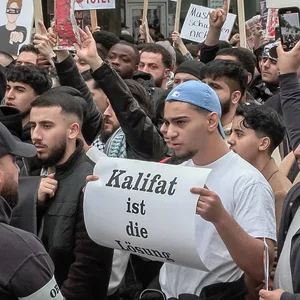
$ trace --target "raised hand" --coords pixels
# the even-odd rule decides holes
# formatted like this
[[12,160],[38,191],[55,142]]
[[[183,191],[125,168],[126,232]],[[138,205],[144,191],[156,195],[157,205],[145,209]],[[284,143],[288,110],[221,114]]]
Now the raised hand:
[[209,21],[210,27],[215,28],[220,30],[223,26],[226,20],[228,13],[228,0],[224,0],[224,5],[223,9],[218,9],[214,10],[209,13]]
[[300,40],[291,51],[285,52],[281,44],[277,47],[278,60],[277,65],[280,72],[280,74],[284,74],[297,72],[300,67]]

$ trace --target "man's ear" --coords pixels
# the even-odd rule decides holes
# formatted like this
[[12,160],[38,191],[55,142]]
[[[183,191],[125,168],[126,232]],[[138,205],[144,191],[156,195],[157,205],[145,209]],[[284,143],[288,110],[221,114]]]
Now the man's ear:
[[68,138],[71,139],[76,139],[78,136],[80,132],[80,125],[78,123],[74,123],[70,125],[69,129],[69,133]]
[[231,100],[232,104],[237,105],[240,101],[242,97],[241,92],[238,90],[237,90],[233,92],[231,96]]
[[262,152],[267,150],[270,146],[271,145],[271,141],[269,137],[264,137],[260,139],[259,147],[259,151],[263,151]]
[[248,72],[248,82],[246,83],[250,84],[250,82],[251,82],[253,78],[251,73]]
[[164,73],[164,77],[165,79],[169,77],[171,71],[168,67],[167,69],[165,69]]
[[207,122],[208,126],[207,131],[211,133],[217,129],[218,131],[219,119],[218,114],[214,112],[207,114]]

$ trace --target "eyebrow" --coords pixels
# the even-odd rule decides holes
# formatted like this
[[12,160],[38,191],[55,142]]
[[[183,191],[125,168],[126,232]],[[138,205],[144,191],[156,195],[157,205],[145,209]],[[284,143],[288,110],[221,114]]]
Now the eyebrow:
[[180,116],[172,118],[171,118],[168,120],[164,118],[165,123],[166,122],[171,122],[169,121],[174,122],[181,120],[188,119],[190,118],[186,116],[185,116]]
[[31,121],[27,123],[31,126],[34,125],[36,125],[38,123],[42,125],[47,124],[53,124],[55,123],[49,120],[44,120],[39,122],[35,122]]

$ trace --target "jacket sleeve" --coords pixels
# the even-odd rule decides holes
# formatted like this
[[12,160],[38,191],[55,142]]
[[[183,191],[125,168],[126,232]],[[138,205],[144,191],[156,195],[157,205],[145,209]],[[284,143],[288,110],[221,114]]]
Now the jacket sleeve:
[[299,124],[300,114],[300,84],[296,73],[291,73],[289,74],[284,74],[279,76],[280,80],[280,90],[282,109],[288,136],[293,150],[295,150],[300,144],[300,128]]
[[82,97],[87,103],[87,107],[84,119],[82,130],[83,135],[86,141],[90,145],[94,141],[100,130],[101,126],[101,122],[102,116],[93,100],[93,97],[90,91],[83,78],[79,72],[74,60],[71,55],[68,58],[61,62],[55,64],[60,83],[63,86],[69,86],[81,91]]
[[126,137],[126,142],[136,156],[141,157],[144,159],[159,160],[165,157],[166,147],[163,137],[158,129],[144,111],[140,107],[137,101],[133,97],[129,89],[125,83],[121,78],[108,64],[104,63],[101,67],[96,70],[92,75],[95,81],[96,81],[107,96],[116,115],[122,129]]
[[209,62],[214,60],[216,56],[216,55],[220,48],[218,44],[214,46],[208,46],[204,44],[203,45],[201,49],[201,53],[200,60],[205,64],[209,63]]
[[62,293],[67,300],[75,300],[106,299],[111,270],[112,266],[113,250],[99,245],[92,241],[89,237],[85,226],[83,214],[83,192],[80,198],[77,216],[75,234],[75,246],[74,251],[75,261],[70,267],[67,279],[64,282],[61,288]]
[[300,300],[300,294],[293,294],[286,292],[284,292],[280,298],[280,300]]

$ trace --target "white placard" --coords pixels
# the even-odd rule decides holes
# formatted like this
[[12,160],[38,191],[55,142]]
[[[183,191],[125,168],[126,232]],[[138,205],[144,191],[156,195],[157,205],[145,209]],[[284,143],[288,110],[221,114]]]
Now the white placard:
[[[182,29],[181,33],[181,37],[185,39],[201,43],[206,39],[207,33],[209,29],[209,12],[213,9],[205,7],[191,4],[185,20]],[[228,13],[226,21],[222,29],[220,40],[228,40],[230,36],[236,17],[234,14]]]
[[198,196],[191,194],[190,188],[203,186],[210,172],[208,169],[175,166],[149,162],[115,158],[100,158],[93,172],[101,178],[97,181],[88,183],[85,193],[84,202],[84,218],[87,231],[91,239],[97,243],[108,247],[123,250],[153,260],[176,264],[198,269],[208,271],[199,257],[196,245],[196,238],[195,223],[200,216],[196,214]]
[[209,8],[215,8],[213,9],[219,8],[223,8],[224,4],[224,0],[209,0],[208,3]]
[[115,0],[76,0],[75,9],[76,10],[86,10],[103,9],[115,9]]
[[273,8],[290,7],[295,6],[300,7],[300,0],[267,0],[267,8]]
[[[0,51],[8,53],[12,55],[17,55],[19,50],[22,45],[30,43],[33,24],[34,11],[33,0],[24,0],[16,2],[10,2],[2,0],[0,3],[0,38],[1,42],[0,45]],[[7,29],[5,25],[9,24],[12,29]]]

